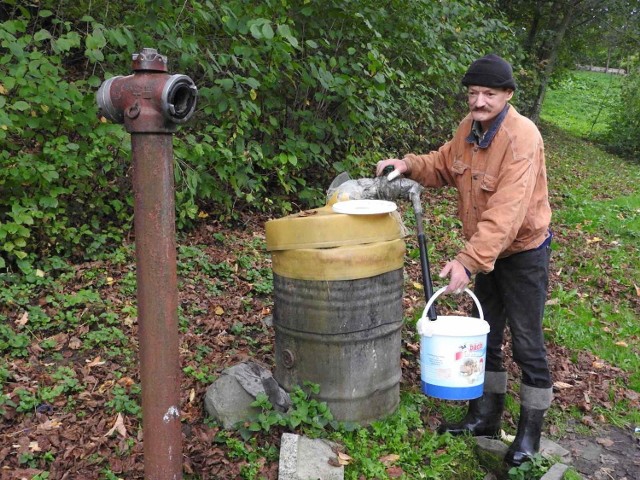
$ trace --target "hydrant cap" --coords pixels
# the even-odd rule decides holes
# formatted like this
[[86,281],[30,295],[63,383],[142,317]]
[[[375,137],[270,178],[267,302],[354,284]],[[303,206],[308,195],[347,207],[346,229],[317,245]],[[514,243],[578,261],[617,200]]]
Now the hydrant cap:
[[168,71],[167,62],[167,57],[159,54],[156,49],[150,48],[143,48],[141,52],[132,55],[132,67],[134,71],[151,71],[166,72]]
[[113,82],[124,77],[120,76],[115,76],[103,82],[96,94],[96,98],[99,108],[99,115],[103,116],[109,120],[120,124],[124,123],[124,112],[120,109],[115,107],[112,101],[110,89]]
[[195,111],[197,95],[197,88],[191,78],[185,75],[176,74],[169,77],[164,86],[161,98],[162,104],[162,112],[166,119],[174,123],[184,123],[191,118]]

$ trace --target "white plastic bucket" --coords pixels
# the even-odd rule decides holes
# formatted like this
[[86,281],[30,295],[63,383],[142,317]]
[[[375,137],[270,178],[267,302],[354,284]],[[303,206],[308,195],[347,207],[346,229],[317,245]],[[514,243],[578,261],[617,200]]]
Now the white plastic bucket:
[[417,325],[417,330],[421,338],[420,359],[422,391],[427,395],[445,400],[467,400],[482,397],[483,390],[486,355],[486,343],[489,325],[484,319],[482,308],[477,298],[470,289],[464,289],[474,300],[481,318],[454,316],[437,316],[436,320],[430,321],[426,314],[436,298],[447,288],[443,287],[430,298]]

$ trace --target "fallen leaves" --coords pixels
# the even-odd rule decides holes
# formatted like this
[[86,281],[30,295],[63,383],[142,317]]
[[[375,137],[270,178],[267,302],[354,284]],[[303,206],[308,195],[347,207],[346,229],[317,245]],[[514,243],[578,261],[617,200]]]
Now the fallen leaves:
[[[566,347],[553,344],[548,344],[548,355],[550,366],[554,379],[554,404],[563,410],[576,406],[586,413],[593,412],[596,406],[605,408],[613,402],[619,402],[626,398],[629,390],[619,383],[628,375],[619,368],[608,364],[597,357],[585,351],[572,355]],[[596,417],[587,417],[583,422],[586,426],[594,425],[600,420]],[[631,405],[638,405],[638,401],[631,400]]]
[[86,359],[85,361],[87,365],[85,365],[89,368],[104,365],[106,362],[102,360],[100,356],[96,356],[93,360]]
[[350,456],[343,452],[337,450],[335,458],[331,458],[328,460],[328,464],[335,467],[345,466],[350,464],[354,460]]
[[44,340],[48,341],[53,344],[52,350],[59,351],[63,349],[69,339],[69,335],[63,332],[54,335],[49,337]]
[[395,466],[386,469],[386,472],[390,479],[391,478],[399,478],[403,476],[404,472],[401,467]]
[[504,441],[508,443],[512,443],[515,439],[515,435],[511,435],[506,433],[505,431],[501,429],[500,432],[500,438]]
[[136,383],[135,380],[130,377],[126,376],[122,377],[123,378],[118,379],[116,383],[121,386],[126,387],[130,387]]
[[58,428],[62,425],[62,423],[56,419],[47,419],[46,421],[42,423],[37,426],[37,430],[44,431],[49,431],[54,430]]
[[19,320],[16,321],[16,325],[19,327],[23,327],[27,324],[29,319],[29,315],[28,312],[25,311],[22,315]]
[[400,459],[400,456],[396,454],[388,454],[390,455],[385,455],[379,458],[380,462],[387,466],[392,464],[396,462]]
[[[70,478],[94,478],[97,466],[91,459],[100,461],[116,475],[143,479],[141,429],[136,415],[116,414],[104,404],[114,399],[114,386],[131,387],[140,382],[137,371],[104,350],[90,348],[82,333],[97,328],[96,324],[85,325],[93,312],[89,315],[77,313],[74,317],[78,322],[61,333],[49,329],[43,335],[50,344],[33,355],[39,362],[28,358],[12,360],[7,366],[12,375],[7,388],[13,402],[20,400],[11,389],[20,387],[34,396],[38,385],[50,387],[55,384],[49,375],[61,365],[73,367],[85,391],[59,397],[47,412],[24,415],[5,406],[14,416],[2,418],[15,436],[6,445],[10,449],[14,439],[21,435],[20,454],[39,448],[43,452],[56,452],[58,470],[50,478],[62,478],[67,471]],[[219,279],[218,288],[224,283],[225,292],[208,292],[186,276],[180,280],[192,288],[181,289],[181,305],[195,305],[198,311],[181,337],[182,366],[216,365],[208,373],[215,374],[249,352],[267,364],[273,361],[273,344],[272,330],[263,335],[264,318],[272,314],[270,306],[246,294],[251,291],[231,248],[211,236],[218,231],[213,223],[202,228],[211,263],[235,265],[234,273]],[[554,408],[581,408],[584,425],[600,427],[603,419],[597,412],[624,399],[633,408],[639,408],[639,395],[619,385],[625,377],[624,372],[585,351],[573,352],[554,344],[548,344],[549,359],[554,379]],[[211,478],[240,478],[241,462],[229,457],[228,448],[215,440],[219,434],[218,428],[204,425],[201,404],[206,386],[185,375],[181,387],[181,407],[190,413],[183,418],[185,473],[205,473]],[[413,337],[405,337],[401,360],[403,385],[419,385],[419,345]],[[390,479],[409,477],[409,468],[397,454],[389,453],[376,458]],[[132,298],[113,296],[114,304],[128,307],[119,318],[123,332],[135,339],[137,324]],[[403,297],[403,307],[408,316],[420,313],[424,303],[422,284],[416,282],[413,289],[411,282]],[[130,264],[120,272],[112,266],[100,263],[101,272],[108,272],[109,295],[116,295]],[[17,309],[10,318],[14,326],[30,330],[37,319]],[[259,459],[262,479],[277,479],[277,460],[266,461]],[[345,453],[335,454],[335,465],[356,469],[357,456],[350,452],[356,459]],[[248,338],[228,334],[228,330],[235,321],[243,321]],[[424,412],[426,430],[434,431],[440,421],[438,415]],[[48,313],[54,313],[56,308],[43,293],[37,303]],[[16,473],[20,467],[15,451],[5,461]],[[420,264],[410,262],[414,269],[407,277],[420,278]],[[635,293],[640,297],[640,289],[635,283],[631,289],[625,285],[627,294]],[[549,300],[548,305],[565,303],[561,297]],[[601,328],[608,328],[594,313],[595,324]],[[634,340],[627,337],[617,337],[622,339],[635,349]],[[561,436],[556,426],[550,423],[549,431]],[[77,340],[86,342],[80,349],[73,350]],[[432,454],[432,459],[447,452],[442,449]],[[76,403],[65,406],[61,402],[72,399]],[[593,242],[593,249],[602,247],[603,243]],[[86,282],[86,278],[79,274],[78,283]],[[608,438],[602,438],[603,447],[609,445]],[[556,267],[553,273],[559,275],[563,270]],[[126,393],[133,399],[136,394],[130,390]],[[0,464],[5,464],[0,447]],[[269,443],[278,445],[275,435]],[[114,456],[113,451],[120,451],[123,455]]]
[[607,448],[613,446],[615,442],[609,438],[597,438],[596,441],[599,444]]
[[411,343],[407,342],[406,344],[406,348],[410,351],[414,353],[418,353],[420,350],[420,344],[416,343]]
[[113,426],[103,437],[111,437],[116,430],[121,437],[126,438],[127,436],[127,432],[126,428],[124,424],[124,419],[121,413],[118,413]]
[[37,441],[31,441],[29,444],[29,451],[33,452],[33,453],[42,451]]
[[558,382],[554,382],[553,387],[559,389],[561,389],[572,388],[574,385],[569,384],[565,382],[557,381]]

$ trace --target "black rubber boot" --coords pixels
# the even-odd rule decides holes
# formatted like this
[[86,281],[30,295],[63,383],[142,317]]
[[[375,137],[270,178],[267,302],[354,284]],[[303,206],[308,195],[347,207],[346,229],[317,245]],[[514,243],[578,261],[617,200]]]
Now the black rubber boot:
[[529,460],[539,451],[543,421],[546,410],[530,408],[521,405],[517,433],[515,439],[509,448],[505,456],[505,461],[508,465],[516,467]]
[[474,436],[485,436],[496,437],[500,435],[501,422],[505,401],[505,394],[485,392],[482,397],[469,401],[468,412],[461,422],[449,424],[442,424],[438,429],[438,433],[442,434],[447,432],[453,435],[459,435],[468,433]]

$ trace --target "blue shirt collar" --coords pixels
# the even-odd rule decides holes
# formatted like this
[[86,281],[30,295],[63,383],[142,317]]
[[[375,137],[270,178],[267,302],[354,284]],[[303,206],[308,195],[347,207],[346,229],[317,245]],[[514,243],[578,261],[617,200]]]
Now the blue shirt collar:
[[482,131],[479,122],[473,120],[471,131],[465,140],[469,143],[477,143],[480,148],[488,148],[506,116],[510,105],[508,103],[495,119],[488,131],[483,134],[479,133]]

